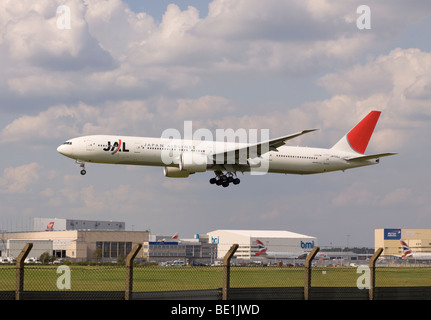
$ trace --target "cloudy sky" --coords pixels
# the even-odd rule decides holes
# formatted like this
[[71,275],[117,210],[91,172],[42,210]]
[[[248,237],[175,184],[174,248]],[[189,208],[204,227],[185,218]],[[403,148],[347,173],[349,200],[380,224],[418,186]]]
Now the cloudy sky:
[[[320,245],[373,246],[375,228],[431,228],[431,192],[428,160],[430,156],[431,80],[431,1],[370,0],[370,28],[358,28],[357,22],[364,24],[363,13],[356,10],[364,1],[342,0],[189,0],[174,1],[132,0],[2,0],[0,4],[0,173],[0,229],[14,231],[28,227],[34,217],[113,220],[126,221],[127,228],[188,237],[218,229],[262,229],[287,230],[317,237]],[[86,177],[81,177],[77,164],[56,152],[56,147],[69,138],[89,134],[115,134],[159,137],[168,127],[183,131],[184,121],[193,121],[193,128],[269,129],[272,137],[312,128],[321,129],[290,142],[294,145],[330,147],[372,109],[382,110],[382,114],[367,153],[398,152],[397,156],[383,159],[378,166],[312,176],[274,175],[253,176],[245,174],[240,185],[223,188],[210,185],[211,172],[194,175],[185,180],[164,178],[162,168],[88,164]]]

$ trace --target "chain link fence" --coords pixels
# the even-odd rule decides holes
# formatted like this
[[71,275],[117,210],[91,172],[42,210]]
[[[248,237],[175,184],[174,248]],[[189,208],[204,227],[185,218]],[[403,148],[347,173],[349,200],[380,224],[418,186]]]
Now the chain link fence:
[[[431,299],[431,269],[427,267],[375,267],[375,273],[372,264],[355,267],[313,267],[311,263],[313,258],[309,256],[305,266],[231,266],[230,260],[225,257],[224,266],[160,266],[156,264],[138,264],[133,262],[134,257],[132,252],[126,263],[82,265],[76,264],[61,265],[23,264],[22,255],[15,265],[0,265],[0,299],[120,299],[257,299],[382,299],[387,296],[407,298],[411,297],[425,299]],[[135,252],[140,248],[134,248]]]

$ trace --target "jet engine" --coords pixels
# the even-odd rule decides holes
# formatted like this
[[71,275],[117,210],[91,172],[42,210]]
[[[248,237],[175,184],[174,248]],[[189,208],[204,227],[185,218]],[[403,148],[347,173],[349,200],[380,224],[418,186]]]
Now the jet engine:
[[205,154],[187,152],[181,154],[179,165],[179,169],[182,171],[195,172],[204,172],[207,170],[208,158]]
[[165,177],[176,178],[185,178],[189,177],[190,173],[191,172],[185,171],[181,171],[179,168],[175,167],[164,167],[164,173]]

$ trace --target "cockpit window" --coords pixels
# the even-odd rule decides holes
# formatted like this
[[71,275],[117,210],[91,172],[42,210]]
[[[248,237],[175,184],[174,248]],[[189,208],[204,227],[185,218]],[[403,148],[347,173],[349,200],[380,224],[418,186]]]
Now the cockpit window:
[[72,142],[64,142],[64,145],[72,145]]

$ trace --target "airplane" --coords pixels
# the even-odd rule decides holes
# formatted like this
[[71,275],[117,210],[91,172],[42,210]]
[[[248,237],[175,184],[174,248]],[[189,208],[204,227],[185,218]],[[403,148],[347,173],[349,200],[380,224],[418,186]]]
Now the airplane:
[[306,252],[284,252],[268,251],[268,249],[261,241],[257,239],[256,242],[258,245],[259,251],[254,255],[270,259],[305,259],[308,253]]
[[96,163],[153,166],[163,167],[164,175],[171,178],[187,178],[191,174],[201,172],[212,171],[216,174],[208,182],[227,188],[231,183],[235,185],[241,183],[236,172],[296,174],[305,175],[336,171],[378,164],[382,157],[391,156],[397,153],[385,153],[365,155],[365,151],[382,111],[373,110],[335,144],[330,149],[303,147],[297,147],[284,145],[287,141],[318,129],[311,129],[284,136],[255,143],[245,143],[203,140],[121,136],[109,135],[92,135],[75,138],[68,140],[58,147],[57,151],[64,156],[74,159],[80,166],[82,175],[86,174],[85,163]]
[[400,240],[402,246],[403,252],[403,254],[399,257],[404,258],[412,258],[418,260],[431,260],[431,251],[430,253],[426,252],[413,252],[404,240]]

